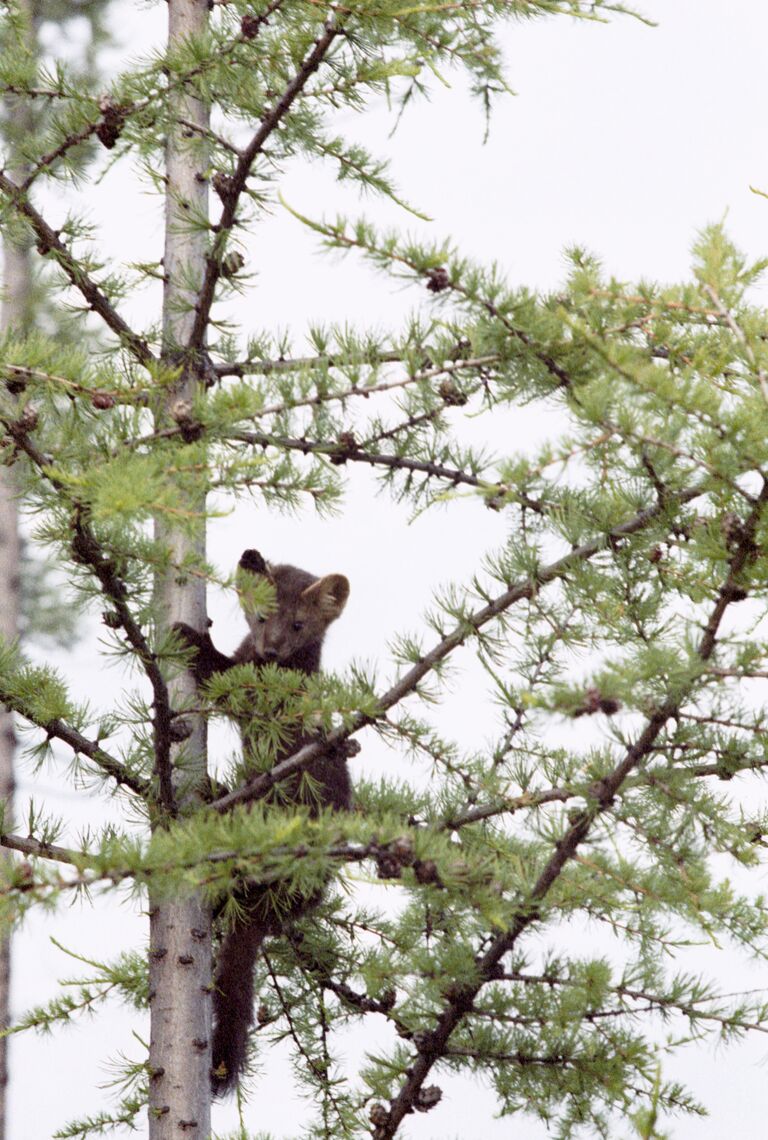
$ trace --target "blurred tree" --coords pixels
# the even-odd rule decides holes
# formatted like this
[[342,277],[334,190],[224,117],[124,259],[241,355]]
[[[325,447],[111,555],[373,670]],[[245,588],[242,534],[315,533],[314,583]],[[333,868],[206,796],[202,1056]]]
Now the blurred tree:
[[[50,564],[30,556],[25,551],[19,528],[17,493],[12,466],[2,466],[0,476],[0,637],[11,644],[19,637],[42,635],[59,641],[73,638],[74,618],[72,608],[61,604],[60,592],[50,586]],[[45,280],[34,281],[31,237],[23,226],[8,222],[3,229],[2,327],[5,335],[27,338],[37,323],[43,323],[51,333],[59,322],[49,313],[41,316],[47,291]],[[34,102],[22,91],[6,90],[3,102],[2,130],[8,173],[13,180],[22,184],[30,171],[27,148],[47,113],[46,99]],[[73,17],[72,6],[32,0],[21,0],[3,32],[20,45],[31,66],[38,66],[43,58],[37,35],[43,23],[56,25],[61,33]],[[5,805],[6,826],[11,826],[14,785],[14,765],[16,741],[12,714],[0,705],[0,799]],[[83,79],[94,79],[94,50],[106,39],[102,21],[107,0],[91,0],[78,6],[78,16],[86,19],[90,33],[76,56]],[[0,1026],[9,1025],[10,981],[10,940],[4,937],[0,943]],[[7,1069],[7,1037],[0,1038],[0,1140],[5,1137]],[[6,374],[5,383],[17,397],[26,387],[23,377]]]

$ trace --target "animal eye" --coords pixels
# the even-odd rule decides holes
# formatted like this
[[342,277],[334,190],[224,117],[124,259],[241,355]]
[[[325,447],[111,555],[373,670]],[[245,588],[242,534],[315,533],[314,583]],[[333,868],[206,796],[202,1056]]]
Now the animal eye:
[[300,621],[293,621],[293,629],[298,632],[303,629],[304,622]]
[[265,616],[260,614],[257,615],[257,620],[259,624],[264,624],[266,620]]

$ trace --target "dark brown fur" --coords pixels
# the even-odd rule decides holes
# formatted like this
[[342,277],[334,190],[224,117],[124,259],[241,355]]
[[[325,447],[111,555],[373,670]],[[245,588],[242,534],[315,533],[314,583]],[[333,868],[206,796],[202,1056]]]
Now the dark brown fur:
[[[247,550],[240,559],[240,570],[267,577],[276,589],[276,611],[266,615],[243,609],[251,630],[231,658],[217,651],[208,634],[201,634],[186,625],[177,625],[177,632],[197,651],[191,667],[199,684],[237,664],[276,665],[310,674],[318,671],[325,631],[343,610],[350,589],[346,578],[335,573],[320,579],[291,565],[268,566],[257,551]],[[248,1034],[253,1020],[253,969],[263,938],[279,933],[319,901],[320,896],[289,895],[280,884],[273,888],[246,883],[236,892],[243,914],[225,934],[218,952],[213,997],[212,1085],[215,1096],[228,1093],[236,1085],[246,1060]],[[344,756],[331,754],[306,766],[311,780],[294,785],[297,796],[300,788],[312,788],[312,796],[300,796],[314,815],[324,806],[343,811],[351,806],[351,786]],[[276,756],[276,762],[292,754],[310,738],[299,734]]]

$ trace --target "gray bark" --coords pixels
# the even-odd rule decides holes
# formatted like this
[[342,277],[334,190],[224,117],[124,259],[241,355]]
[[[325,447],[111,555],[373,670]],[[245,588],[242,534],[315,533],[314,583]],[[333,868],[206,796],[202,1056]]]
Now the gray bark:
[[[176,1140],[180,1137],[207,1140],[210,1133],[210,1057],[211,917],[199,898],[151,898],[150,955],[151,1022],[149,1140]],[[170,131],[165,152],[167,181],[163,337],[163,357],[168,364],[182,365],[182,372],[157,417],[159,426],[167,424],[188,404],[200,386],[201,362],[183,354],[194,320],[194,290],[202,278],[207,248],[207,233],[189,228],[189,218],[207,216],[208,198],[204,155],[200,135],[178,126]],[[158,576],[154,590],[159,631],[180,620],[201,631],[206,628],[205,582],[201,577],[171,573]],[[198,798],[207,773],[205,725],[194,723],[192,735],[172,751],[174,797],[181,813]],[[203,32],[208,20],[208,0],[169,0],[169,45]],[[182,566],[189,555],[203,556],[205,549],[204,523],[194,537],[176,529],[160,516],[155,525],[156,538],[172,552],[172,563]],[[176,95],[176,119],[196,123],[204,132],[208,121],[207,107],[182,89]],[[176,707],[194,698],[194,681],[188,672],[171,683],[171,702]],[[183,750],[183,780],[179,778],[179,749]],[[190,503],[190,509],[202,511],[205,502]]]
[[[19,595],[19,544],[14,482],[10,468],[0,466],[0,595],[2,602],[0,609],[0,638],[12,640],[18,635]],[[13,717],[4,707],[0,706],[0,799],[3,805],[3,828],[8,831],[13,831],[13,812],[15,740]],[[10,934],[0,940],[0,1025],[4,1027],[10,1023],[10,951]],[[8,1075],[8,1038],[4,1037],[0,1039],[0,1140],[5,1140]],[[1,858],[11,858],[10,852],[4,851]]]
[[[16,481],[11,467],[0,467],[0,621],[0,640],[13,641],[18,637],[20,625],[20,544]],[[24,332],[29,328],[32,286],[30,246],[22,240],[12,240],[7,234],[2,241],[3,272],[2,283],[3,298],[0,319],[4,332],[12,328]],[[0,705],[0,801],[2,805],[4,830],[13,831],[13,801],[15,786],[15,762],[16,742],[13,715]],[[21,163],[13,157],[13,139],[24,136],[29,126],[31,114],[28,103],[10,96],[4,100],[10,138],[8,173],[15,179],[26,172]],[[11,939],[8,932],[0,941],[0,1027],[10,1025]],[[5,1140],[7,1119],[8,1063],[8,1037],[0,1039],[0,1140]],[[19,0],[18,9],[27,19],[28,44],[34,48],[33,12],[29,0]],[[10,858],[10,852],[4,851],[1,857]]]

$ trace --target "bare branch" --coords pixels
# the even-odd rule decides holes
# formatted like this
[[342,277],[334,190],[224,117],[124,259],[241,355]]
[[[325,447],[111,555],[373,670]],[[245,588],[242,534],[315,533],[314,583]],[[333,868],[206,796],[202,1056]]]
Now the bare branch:
[[25,855],[37,857],[69,865],[78,865],[82,863],[84,856],[82,852],[48,843],[29,837],[24,837],[0,832],[0,846],[17,851]]

